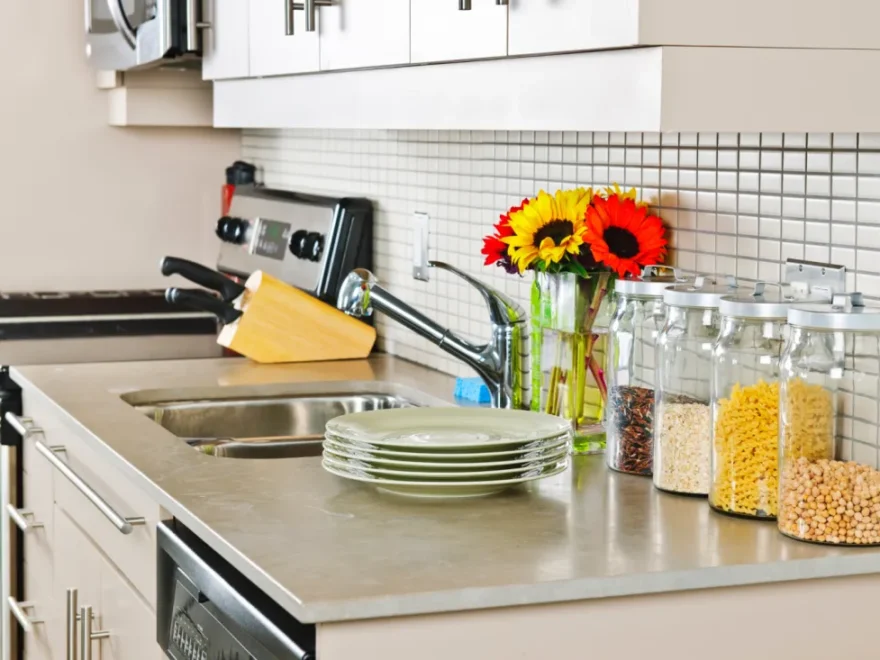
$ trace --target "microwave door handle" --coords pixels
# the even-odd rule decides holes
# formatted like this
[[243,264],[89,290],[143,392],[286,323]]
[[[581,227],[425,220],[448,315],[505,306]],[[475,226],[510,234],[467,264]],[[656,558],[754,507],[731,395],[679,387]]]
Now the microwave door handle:
[[134,29],[130,24],[128,19],[121,4],[122,0],[106,0],[109,11],[116,28],[126,41],[132,48],[136,48],[136,33]]

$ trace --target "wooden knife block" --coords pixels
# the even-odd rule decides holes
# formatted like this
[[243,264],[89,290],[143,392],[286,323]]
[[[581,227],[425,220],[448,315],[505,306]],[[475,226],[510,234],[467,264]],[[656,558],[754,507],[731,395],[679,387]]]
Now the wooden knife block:
[[366,358],[370,354],[376,338],[375,329],[349,316],[335,308],[261,271],[256,271],[245,282],[245,291],[236,301],[235,306],[243,312],[240,318],[222,329],[217,340],[219,344],[260,363],[282,363]]

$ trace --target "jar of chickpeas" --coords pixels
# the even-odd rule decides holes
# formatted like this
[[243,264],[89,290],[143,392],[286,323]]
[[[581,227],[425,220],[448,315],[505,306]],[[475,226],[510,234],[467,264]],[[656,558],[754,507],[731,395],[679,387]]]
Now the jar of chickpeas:
[[866,304],[859,293],[834,295],[832,303],[792,304],[788,313],[790,337],[781,356],[780,429],[779,465],[780,475],[778,525],[783,534],[799,540],[836,545],[880,545],[880,475],[877,440],[878,436],[877,413],[880,390],[880,306]]
[[712,441],[709,504],[715,511],[750,518],[775,519],[777,512],[778,482],[777,458],[779,431],[779,361],[787,330],[787,314],[793,298],[784,292],[782,285],[757,282],[752,292],[722,297],[720,305],[721,331],[713,350],[711,413]]

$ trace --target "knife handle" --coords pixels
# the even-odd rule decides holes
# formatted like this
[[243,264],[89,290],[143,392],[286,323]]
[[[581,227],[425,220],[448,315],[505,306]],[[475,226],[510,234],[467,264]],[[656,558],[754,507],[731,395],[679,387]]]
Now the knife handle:
[[242,316],[242,311],[234,308],[228,303],[206,292],[198,291],[189,291],[172,287],[166,290],[165,296],[167,301],[172,304],[182,305],[215,314],[224,324],[232,323]]
[[199,285],[218,292],[225,302],[231,302],[245,291],[244,287],[221,273],[189,260],[170,256],[164,258],[161,263],[160,268],[163,275],[168,276],[174,274],[178,274]]

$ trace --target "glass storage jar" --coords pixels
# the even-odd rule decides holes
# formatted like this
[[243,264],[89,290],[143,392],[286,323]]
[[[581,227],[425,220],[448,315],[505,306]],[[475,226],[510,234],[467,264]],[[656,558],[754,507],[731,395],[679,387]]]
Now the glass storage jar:
[[609,468],[625,473],[648,476],[652,475],[653,453],[653,422],[655,387],[656,342],[663,327],[665,312],[663,297],[665,289],[679,281],[674,269],[663,266],[648,266],[643,269],[641,278],[617,280],[613,310],[610,324],[606,374],[608,390],[608,404],[606,408],[606,460]]
[[778,525],[783,534],[800,540],[837,545],[880,545],[880,475],[877,444],[877,410],[880,391],[880,306],[865,306],[860,293],[834,295],[832,303],[792,304],[787,315],[791,333],[781,356],[780,438],[779,457],[780,479]]
[[658,340],[657,383],[654,420],[653,482],[656,487],[667,492],[704,496],[709,493],[710,447],[710,408],[711,352],[720,329],[719,305],[722,297],[736,292],[735,278],[720,279],[700,276],[692,283],[668,287],[664,293],[666,320]]
[[723,297],[720,304],[721,331],[713,350],[712,384],[711,391],[712,433],[710,507],[723,513],[753,518],[775,519],[777,513],[779,424],[779,361],[787,330],[787,311],[793,300],[784,294],[781,286],[757,282],[752,293]]

